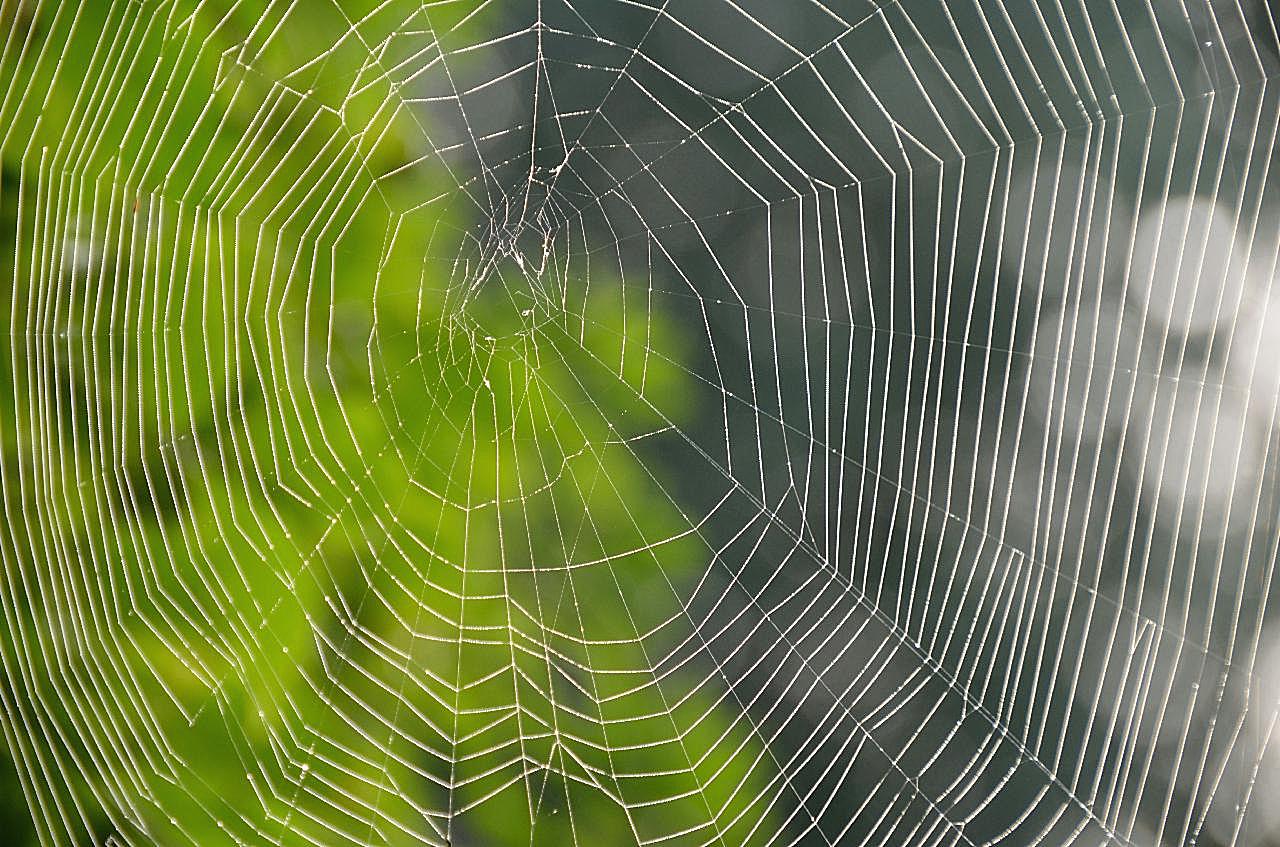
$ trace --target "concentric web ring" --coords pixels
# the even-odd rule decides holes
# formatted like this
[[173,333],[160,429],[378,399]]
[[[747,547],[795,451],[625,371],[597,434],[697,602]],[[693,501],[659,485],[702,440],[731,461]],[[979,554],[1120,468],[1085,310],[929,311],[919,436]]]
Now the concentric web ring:
[[0,485],[4,500],[0,715],[14,782],[40,845],[1068,845],[1262,845],[1278,838],[1280,663],[1271,579],[1280,543],[1275,452],[1280,363],[1275,175],[1280,55],[1270,2],[820,2],[816,0],[259,0],[255,3],[1,0],[0,18],[0,255],[9,325],[0,359]]

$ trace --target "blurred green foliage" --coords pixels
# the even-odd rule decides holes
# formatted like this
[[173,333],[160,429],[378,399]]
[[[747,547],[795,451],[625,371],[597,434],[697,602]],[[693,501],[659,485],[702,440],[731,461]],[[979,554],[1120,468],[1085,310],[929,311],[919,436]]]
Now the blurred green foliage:
[[[485,39],[495,14],[472,3],[215,4],[51,3],[5,24],[26,45],[3,53],[11,95],[0,107],[4,267],[12,325],[0,363],[4,499],[5,726],[28,802],[51,834],[99,843],[116,830],[132,843],[419,844],[619,844],[683,833],[667,843],[747,843],[767,808],[767,759],[744,717],[697,665],[660,662],[691,630],[679,602],[709,557],[688,518],[637,454],[633,440],[687,417],[681,340],[637,290],[563,264],[545,269],[562,301],[512,312],[505,285],[532,272],[505,262],[461,279],[455,265],[485,212],[464,200],[468,174],[431,151],[431,128],[398,91],[389,56],[415,56],[437,33],[444,48]],[[464,310],[447,295],[461,284],[477,290]]]

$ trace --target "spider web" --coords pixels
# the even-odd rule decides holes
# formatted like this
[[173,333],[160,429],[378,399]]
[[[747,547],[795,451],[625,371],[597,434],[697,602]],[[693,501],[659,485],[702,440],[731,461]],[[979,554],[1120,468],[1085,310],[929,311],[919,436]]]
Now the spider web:
[[4,510],[0,722],[39,844],[1257,845],[1280,837],[1275,729],[1280,686],[1271,579],[1280,544],[1275,453],[1280,364],[1275,177],[1277,37],[1269,3],[1059,0],[1034,4],[703,0],[4,2],[0,2],[0,206],[8,296],[0,412]]

